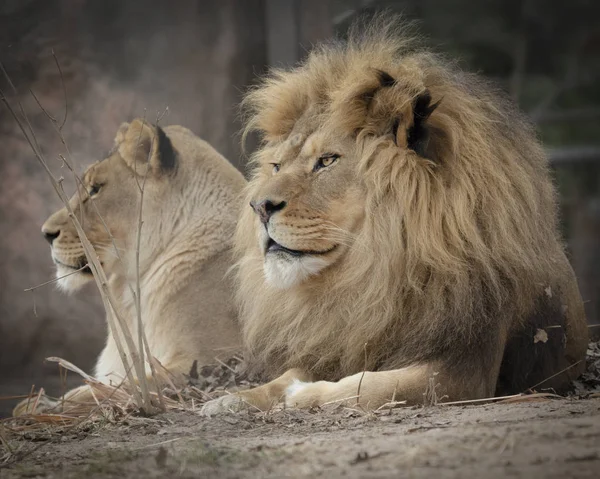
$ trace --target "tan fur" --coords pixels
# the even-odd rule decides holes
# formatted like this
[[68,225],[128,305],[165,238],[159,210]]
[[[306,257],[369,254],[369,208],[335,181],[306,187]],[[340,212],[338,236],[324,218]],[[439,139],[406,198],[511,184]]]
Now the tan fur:
[[[419,404],[432,376],[449,400],[478,398],[530,386],[567,368],[541,387],[563,387],[582,371],[588,335],[581,299],[558,233],[556,199],[545,155],[530,125],[501,94],[479,77],[460,72],[437,56],[416,46],[398,22],[379,20],[362,30],[355,30],[348,41],[315,48],[303,65],[288,71],[277,70],[247,96],[248,130],[257,130],[265,140],[255,157],[245,200],[258,204],[266,200],[285,206],[272,215],[266,228],[248,206],[242,212],[235,241],[239,258],[237,295],[246,344],[259,367],[274,375],[295,367],[325,381],[342,381],[299,386],[285,399],[289,405],[308,406],[357,394],[360,371],[384,371],[366,374],[361,390],[361,405],[374,408],[393,398]],[[425,123],[430,137],[418,154],[410,141],[418,100],[431,95],[431,106],[440,101]],[[297,259],[265,253],[266,229],[273,240],[288,248],[330,253]],[[313,172],[317,159],[327,152],[342,155],[331,166]],[[547,331],[552,338],[546,343],[534,343],[534,333],[545,326],[559,326]],[[306,272],[304,262],[316,258],[321,262]],[[240,396],[253,404],[253,392],[249,391]],[[219,411],[218,404],[208,404],[207,413]]]
[[[135,119],[131,124],[123,124],[117,134],[114,148],[107,158],[91,166],[85,173],[80,191],[71,198],[71,206],[80,218],[87,236],[97,252],[109,279],[109,289],[129,327],[133,337],[137,338],[136,310],[129,285],[135,290],[137,232],[140,192],[146,170],[148,174],[144,185],[143,224],[140,251],[140,276],[142,317],[151,352],[176,378],[189,371],[195,359],[201,365],[214,362],[215,357],[229,355],[242,346],[232,300],[231,286],[226,273],[231,266],[231,241],[239,208],[239,196],[246,182],[241,174],[208,144],[183,127],[171,126],[163,128],[177,156],[174,165],[163,165],[160,152],[158,130]],[[42,228],[45,233],[59,234],[52,244],[52,255],[57,265],[57,278],[85,264],[85,256],[75,229],[64,207],[48,219]],[[101,381],[119,383],[125,373],[111,334],[97,362],[94,375]],[[91,274],[80,272],[59,280],[60,287],[71,292],[91,279]],[[117,257],[111,240],[99,215],[110,229],[121,258]],[[102,186],[93,197],[88,194],[94,185]]]

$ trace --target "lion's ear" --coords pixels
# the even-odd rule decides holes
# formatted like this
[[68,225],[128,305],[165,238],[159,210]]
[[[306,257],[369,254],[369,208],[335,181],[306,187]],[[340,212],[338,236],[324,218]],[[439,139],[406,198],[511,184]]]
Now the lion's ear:
[[143,176],[146,172],[146,167],[149,166],[150,173],[157,174],[163,172],[172,170],[176,164],[176,153],[169,138],[168,138],[163,129],[157,126],[152,126],[143,120],[139,119],[135,119],[130,125],[125,124],[121,125],[115,141],[118,141],[120,134],[123,140],[118,144],[118,149],[121,156],[131,169]]
[[128,131],[130,124],[126,122],[123,122],[120,126],[117,132],[115,137],[114,142],[115,147],[117,147],[124,141],[127,130]]
[[431,96],[430,91],[426,90],[413,100],[410,112],[402,118],[398,118],[394,123],[392,129],[396,144],[400,147],[412,150],[420,156],[424,158],[432,159],[430,152],[431,128],[428,124],[428,119],[441,102],[431,103]]

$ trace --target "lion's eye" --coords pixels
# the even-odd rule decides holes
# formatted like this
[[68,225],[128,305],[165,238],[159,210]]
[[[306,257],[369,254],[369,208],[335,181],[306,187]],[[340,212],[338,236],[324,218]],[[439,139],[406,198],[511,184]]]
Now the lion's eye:
[[318,159],[313,168],[313,171],[317,171],[323,168],[329,167],[333,164],[340,158],[340,154],[328,153],[323,155]]
[[103,185],[101,184],[93,184],[90,188],[89,192],[88,192],[90,197],[94,196],[99,193],[100,190]]
[[273,174],[277,173],[280,169],[280,164],[274,163],[272,163],[273,168],[272,170]]

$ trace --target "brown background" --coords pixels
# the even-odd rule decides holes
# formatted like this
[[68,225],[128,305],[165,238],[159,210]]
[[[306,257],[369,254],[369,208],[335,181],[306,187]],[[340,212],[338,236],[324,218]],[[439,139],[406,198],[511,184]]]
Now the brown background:
[[[69,178],[57,156],[65,150],[50,123],[29,94],[30,88],[51,114],[62,120],[65,106],[61,82],[52,54],[53,48],[62,67],[68,102],[68,118],[63,131],[79,171],[105,154],[120,123],[145,114],[150,120],[169,106],[163,124],[183,124],[202,137],[243,170],[244,161],[239,144],[236,106],[244,90],[270,65],[289,65],[301,58],[314,42],[345,31],[350,21],[363,12],[388,7],[422,21],[422,28],[441,49],[461,56],[470,67],[497,79],[538,122],[557,168],[557,178],[561,187],[564,228],[591,322],[598,322],[600,279],[600,181],[598,137],[600,96],[598,86],[600,34],[587,20],[599,15],[583,9],[581,0],[569,2],[570,14],[548,7],[558,2],[492,0],[474,9],[474,2],[437,0],[378,1],[342,0],[127,0],[5,0],[0,3],[0,59],[13,80],[45,154],[57,175]],[[52,284],[27,293],[23,290],[52,279],[53,271],[48,247],[38,231],[45,218],[60,205],[46,177],[4,106],[0,108],[0,396],[26,393],[33,382],[55,394],[60,390],[56,367],[42,363],[46,356],[61,356],[90,371],[106,334],[103,312],[93,287],[69,297],[57,292]],[[572,51],[548,42],[558,36],[560,24],[570,39],[576,31],[578,40]],[[13,103],[16,97],[3,77],[0,85]],[[11,401],[0,401],[0,416],[10,411]],[[568,60],[577,57],[586,69],[572,67]]]
[[[183,124],[199,134],[237,165],[241,165],[239,143],[234,137],[238,129],[235,106],[239,102],[241,90],[265,64],[264,7],[261,1],[233,2],[171,2],[69,1],[19,1],[3,7],[0,30],[2,49],[1,59],[14,82],[46,156],[58,176],[63,175],[69,185],[70,176],[57,158],[64,151],[48,120],[36,105],[28,91],[32,90],[51,114],[63,119],[64,101],[60,79],[51,51],[55,50],[62,67],[69,105],[64,135],[80,170],[93,161],[100,159],[111,146],[118,124],[146,113],[151,120],[168,106],[170,114],[162,120],[162,124]],[[0,395],[23,393],[29,389],[25,384],[52,385],[44,376],[55,373],[55,368],[42,363],[49,354],[66,358],[90,371],[102,345],[105,328],[102,309],[93,286],[83,293],[67,297],[50,285],[28,294],[22,290],[49,280],[53,274],[49,250],[39,231],[44,219],[61,204],[5,107],[0,110],[0,218]],[[7,94],[7,85],[3,80],[2,88]]]

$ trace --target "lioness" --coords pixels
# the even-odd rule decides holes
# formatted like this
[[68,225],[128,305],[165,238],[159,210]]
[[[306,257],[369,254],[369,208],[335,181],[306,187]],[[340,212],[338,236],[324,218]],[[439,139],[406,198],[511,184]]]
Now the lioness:
[[364,31],[353,31],[348,41],[316,47],[303,64],[288,71],[276,70],[244,100],[250,115],[247,130],[257,130],[265,140],[254,158],[252,177],[246,191],[246,207],[241,214],[235,244],[239,258],[237,295],[244,339],[255,363],[272,374],[287,373],[267,385],[207,402],[202,412],[208,415],[249,405],[265,410],[281,399],[288,406],[307,407],[337,402],[373,409],[393,400],[416,404],[431,400],[457,401],[525,391],[530,387],[562,389],[583,370],[588,337],[582,301],[558,231],[556,199],[545,154],[530,124],[503,95],[477,76],[466,74],[432,53],[416,47],[397,23],[378,20]]
[[[177,377],[189,372],[195,359],[201,365],[214,361],[215,356],[231,353],[242,344],[232,300],[231,287],[225,273],[231,265],[231,241],[238,212],[239,196],[246,182],[241,174],[208,144],[182,126],[153,127],[137,118],[131,124],[123,123],[117,133],[114,147],[107,158],[90,166],[82,178],[83,185],[71,200],[71,207],[82,223],[87,237],[94,247],[109,279],[109,291],[119,301],[118,308],[125,319],[133,336],[137,339],[137,316],[131,288],[136,286],[136,258],[140,187],[144,187],[143,224],[139,254],[139,269],[142,317],[151,352],[163,366]],[[60,287],[70,293],[92,279],[90,268],[84,268],[86,261],[83,247],[64,207],[43,224],[42,231],[50,245]],[[94,375],[99,381],[120,383],[125,372],[112,335],[108,333],[106,345],[98,359]],[[84,401],[83,389],[66,395]],[[23,404],[16,412],[24,413]]]

